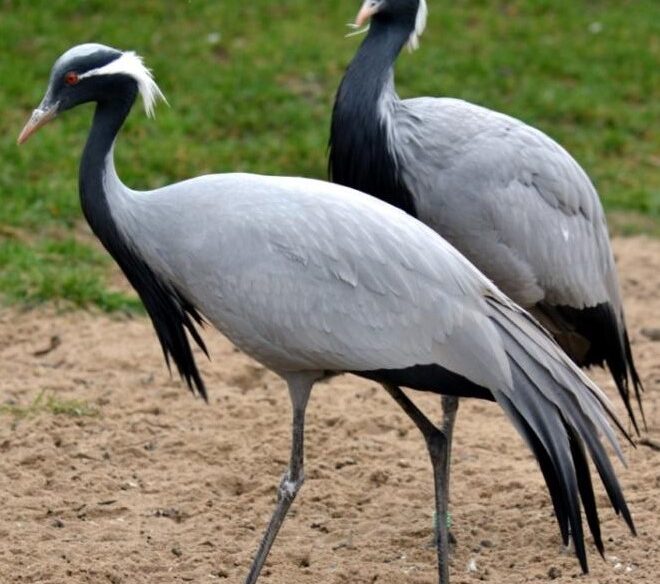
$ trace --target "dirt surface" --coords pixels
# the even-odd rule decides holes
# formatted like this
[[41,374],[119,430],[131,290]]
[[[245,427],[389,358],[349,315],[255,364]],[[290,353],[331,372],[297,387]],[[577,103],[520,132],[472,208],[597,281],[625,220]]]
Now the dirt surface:
[[[212,397],[208,406],[168,377],[156,339],[147,320],[74,313],[58,314],[50,308],[24,312],[6,308],[0,315],[0,420],[0,583],[108,583],[241,582],[274,505],[276,488],[288,458],[290,422],[288,398],[282,381],[237,351],[214,330],[206,333],[213,362],[200,361]],[[347,375],[317,387],[308,410],[306,482],[276,542],[261,581],[274,583],[436,583],[434,552],[429,546],[432,530],[433,495],[429,463],[419,434],[386,394],[375,385]],[[563,549],[547,493],[535,462],[496,405],[465,400],[459,411],[452,478],[454,531],[458,541],[451,565],[452,583],[573,582],[580,572],[576,559]],[[635,355],[646,387],[647,444],[625,448],[629,468],[616,464],[640,534],[634,539],[608,506],[601,488],[598,493],[607,552],[603,561],[589,540],[591,575],[578,579],[585,584],[627,582],[656,584],[660,579],[660,453],[651,446],[660,440],[660,242],[637,238],[615,241]],[[77,398],[94,407],[97,415],[56,414],[57,406]],[[428,412],[439,412],[439,398],[414,394]],[[45,391],[30,415],[16,418],[13,405],[29,406]],[[613,398],[616,392],[607,375],[599,371],[593,375]]]

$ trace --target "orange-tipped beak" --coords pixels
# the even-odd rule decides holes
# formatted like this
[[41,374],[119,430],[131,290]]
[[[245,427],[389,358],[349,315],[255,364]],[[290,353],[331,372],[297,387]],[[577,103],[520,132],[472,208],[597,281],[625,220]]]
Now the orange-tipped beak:
[[57,113],[57,104],[47,109],[35,109],[32,114],[29,120],[26,124],[18,137],[17,142],[20,145],[27,141],[31,135],[54,118]]
[[360,27],[364,26],[365,23],[370,20],[372,16],[376,14],[380,8],[381,2],[374,0],[366,0],[362,6],[356,18],[355,22],[355,26],[359,28]]

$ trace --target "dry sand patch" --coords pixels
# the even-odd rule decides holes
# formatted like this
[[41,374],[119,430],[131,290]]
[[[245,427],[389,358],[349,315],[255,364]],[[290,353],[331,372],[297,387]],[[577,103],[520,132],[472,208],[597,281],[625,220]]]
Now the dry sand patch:
[[[98,583],[241,582],[274,505],[276,487],[288,459],[290,420],[288,398],[282,381],[234,349],[219,333],[207,331],[212,363],[199,359],[210,393],[210,406],[190,396],[181,383],[169,379],[149,321],[78,313],[57,314],[52,308],[27,311],[4,309],[0,314],[0,403],[29,404],[38,396],[83,400],[98,413],[79,417],[43,412],[19,419],[0,413],[0,583]],[[421,437],[384,391],[373,384],[347,375],[315,388],[308,412],[306,482],[274,547],[261,581],[268,583],[435,583],[434,553],[430,546],[433,507],[431,474]],[[452,563],[452,583],[574,582],[580,571],[575,557],[563,551],[542,478],[530,454],[495,404],[465,400],[459,411],[452,480],[453,527],[459,541]],[[634,539],[608,508],[603,490],[598,490],[607,556],[603,561],[589,542],[591,575],[578,580],[585,584],[624,582],[656,584],[660,577],[660,453],[646,444],[625,448],[630,468],[617,467],[640,533]],[[642,237],[615,241],[634,352],[646,387],[645,401],[650,443],[660,443],[660,242]],[[597,370],[593,375],[614,400],[622,417],[624,412],[607,375]],[[439,411],[439,398],[414,394],[427,411]]]

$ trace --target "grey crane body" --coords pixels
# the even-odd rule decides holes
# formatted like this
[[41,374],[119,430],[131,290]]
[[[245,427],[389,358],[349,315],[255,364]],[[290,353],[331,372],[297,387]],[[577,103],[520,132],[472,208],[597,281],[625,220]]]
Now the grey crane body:
[[[547,482],[564,541],[572,537],[583,569],[587,568],[580,510],[581,500],[598,549],[603,549],[587,461],[591,456],[606,487],[613,509],[634,525],[600,437],[621,453],[609,422],[617,423],[606,397],[584,376],[531,316],[513,303],[446,241],[411,216],[376,199],[341,186],[306,179],[235,174],[204,176],[143,193],[124,186],[114,169],[113,150],[116,136],[139,91],[149,112],[160,92],[137,56],[98,45],[85,45],[69,50],[55,64],[47,94],[19,138],[19,143],[60,112],[89,101],[96,101],[96,113],[81,165],[80,190],[83,211],[95,233],[120,265],[146,305],[167,359],[172,359],[190,388],[206,395],[185,331],[203,347],[196,325],[203,315],[244,351],[280,375],[287,382],[293,408],[293,435],[290,465],[281,482],[276,509],[246,582],[255,582],[288,509],[303,481],[303,434],[305,409],[313,383],[326,376],[350,371],[382,382],[411,415],[442,460],[440,440],[394,383],[429,391],[497,400],[533,451]],[[442,582],[447,582],[447,564],[440,566]]]
[[[482,343],[460,338],[464,330],[476,325],[488,332],[486,297],[505,298],[450,246],[429,229],[398,210],[355,192],[328,183],[306,179],[239,174],[209,175],[150,192],[137,193],[122,186],[109,159],[104,173],[110,213],[124,240],[160,278],[194,306],[236,345],[278,373],[310,371],[353,372],[402,369],[416,365],[445,364],[453,371],[486,388],[502,386],[505,357],[489,346],[491,334],[484,334]],[[447,345],[456,346],[456,357],[449,357]],[[385,329],[393,338],[376,334]]]
[[629,398],[629,383],[631,379],[641,409],[640,382],[633,360],[625,324],[619,285],[602,205],[588,176],[570,154],[548,136],[512,117],[458,99],[444,98],[399,99],[394,87],[393,65],[403,46],[417,40],[423,29],[426,7],[424,0],[366,0],[359,19],[372,18],[368,34],[348,68],[337,93],[331,128],[329,169],[333,181],[372,194],[411,213],[449,240],[508,296],[529,310],[546,325],[578,365],[608,364],[632,421],[636,425]]
[[[415,49],[426,24],[426,0],[365,0],[355,22],[358,27],[370,21],[366,37],[349,65],[337,92],[331,122],[329,173],[334,182],[369,193],[417,217],[447,239],[515,301],[528,309],[546,326],[578,366],[608,365],[633,425],[638,428],[630,401],[630,388],[632,384],[643,420],[641,383],[635,367],[624,318],[620,292],[603,209],[593,185],[576,161],[550,137],[514,118],[457,99],[443,98],[399,99],[394,86],[394,63],[405,45]],[[443,397],[445,446],[449,453],[458,404],[456,397]],[[447,453],[442,481],[435,483],[443,487],[441,508],[448,509],[449,458]],[[439,542],[440,563],[447,563],[448,546]],[[405,405],[400,396],[394,396],[399,405]],[[446,522],[439,514],[439,526]]]

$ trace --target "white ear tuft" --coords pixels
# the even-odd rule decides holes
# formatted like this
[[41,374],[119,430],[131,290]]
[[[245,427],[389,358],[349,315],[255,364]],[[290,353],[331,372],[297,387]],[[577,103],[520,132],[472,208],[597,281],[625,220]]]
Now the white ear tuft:
[[139,92],[143,101],[145,110],[148,117],[153,117],[156,104],[159,98],[167,104],[167,100],[154,80],[152,72],[144,65],[142,57],[131,51],[122,53],[118,58],[106,65],[97,69],[91,70],[80,76],[81,79],[94,76],[104,75],[123,74],[132,77],[137,83]]
[[426,0],[420,0],[418,11],[416,17],[415,28],[408,41],[407,46],[410,51],[416,50],[419,46],[419,40],[426,27],[428,12]]

